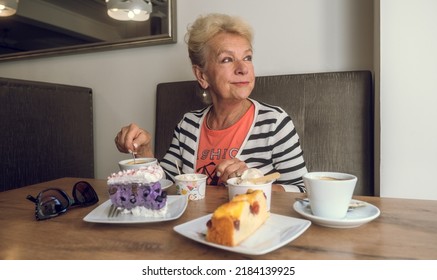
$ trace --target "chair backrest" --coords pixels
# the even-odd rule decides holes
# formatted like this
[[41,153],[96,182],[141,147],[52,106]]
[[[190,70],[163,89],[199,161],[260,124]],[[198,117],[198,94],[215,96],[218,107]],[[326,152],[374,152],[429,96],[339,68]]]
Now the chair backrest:
[[0,78],[0,130],[2,134],[0,138],[0,191],[17,188],[63,177],[75,177],[94,178],[94,167],[92,89],[83,87],[12,79]]
[[[372,75],[370,71],[348,71],[340,72],[261,76],[256,78],[256,85],[251,95],[253,99],[282,107],[291,117],[297,129],[304,152],[304,156],[309,171],[336,171],[354,174],[359,178],[354,195],[374,195],[374,105]],[[190,110],[204,107],[200,98],[201,90],[195,80],[178,82],[162,83],[157,86],[157,96],[155,146],[155,154],[158,159],[163,157],[170,144],[174,128],[184,113]]]

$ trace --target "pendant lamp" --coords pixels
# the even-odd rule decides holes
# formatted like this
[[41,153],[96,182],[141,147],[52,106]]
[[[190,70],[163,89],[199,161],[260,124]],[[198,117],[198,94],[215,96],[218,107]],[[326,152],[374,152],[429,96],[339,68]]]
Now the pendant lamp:
[[152,11],[152,5],[151,0],[106,0],[107,8],[107,12],[110,17],[122,21],[130,21],[128,20],[137,21],[145,21],[149,19]]
[[15,14],[17,10],[19,0],[0,0],[0,17],[4,17],[11,16]]

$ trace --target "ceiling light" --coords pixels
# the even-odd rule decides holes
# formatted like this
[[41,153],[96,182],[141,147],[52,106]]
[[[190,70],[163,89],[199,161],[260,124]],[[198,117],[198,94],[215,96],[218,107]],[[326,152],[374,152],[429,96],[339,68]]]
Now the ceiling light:
[[11,16],[15,14],[17,10],[19,0],[0,0],[0,17],[4,17]]
[[107,6],[107,12],[109,16],[117,20],[126,21],[130,20],[137,21],[145,21],[149,19],[152,11],[152,5],[151,0],[106,0]]

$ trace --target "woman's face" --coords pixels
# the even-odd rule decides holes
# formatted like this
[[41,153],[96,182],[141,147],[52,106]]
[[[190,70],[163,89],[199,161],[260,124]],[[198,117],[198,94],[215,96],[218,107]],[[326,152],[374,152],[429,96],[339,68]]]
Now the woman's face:
[[206,63],[202,70],[198,68],[194,71],[202,87],[210,91],[213,101],[229,101],[245,99],[249,97],[253,89],[255,80],[254,69],[252,62],[252,48],[250,44],[245,38],[235,34],[225,33],[220,33],[208,42],[206,50]]

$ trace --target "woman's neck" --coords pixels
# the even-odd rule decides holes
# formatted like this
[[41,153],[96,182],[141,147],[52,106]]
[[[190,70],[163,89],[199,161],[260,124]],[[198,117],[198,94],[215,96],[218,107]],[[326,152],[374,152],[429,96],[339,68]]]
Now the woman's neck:
[[240,120],[242,116],[246,113],[252,103],[247,99],[242,101],[235,106],[231,109],[228,107],[223,107],[213,106],[208,113],[206,120],[206,124],[209,129],[216,130],[220,130],[225,129],[231,126]]

